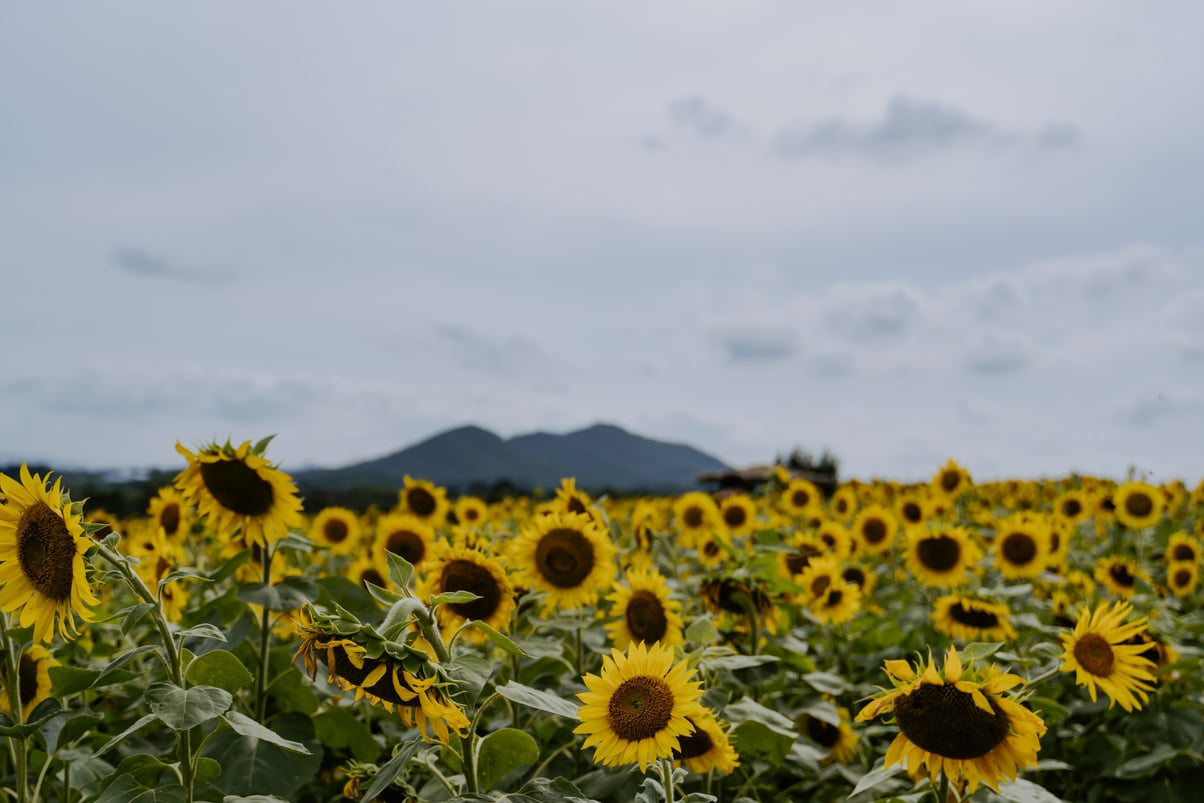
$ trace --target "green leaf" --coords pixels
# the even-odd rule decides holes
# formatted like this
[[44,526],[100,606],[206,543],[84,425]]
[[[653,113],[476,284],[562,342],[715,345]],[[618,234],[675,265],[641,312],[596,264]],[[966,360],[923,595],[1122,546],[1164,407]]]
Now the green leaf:
[[493,789],[500,780],[513,770],[533,764],[540,757],[540,749],[534,738],[524,731],[512,728],[505,728],[489,734],[480,741],[477,763],[478,781],[481,788],[486,790]]
[[854,797],[859,794],[874,788],[880,785],[896,775],[904,771],[902,765],[894,765],[888,769],[882,766],[877,766],[869,772],[862,776],[850,794],[850,797]]
[[201,757],[197,759],[194,768],[194,780],[198,783],[207,783],[221,776],[222,770],[221,765],[213,759],[208,757]]
[[126,609],[126,615],[121,626],[121,631],[122,635],[127,635],[134,626],[152,610],[156,607],[156,603],[145,602],[133,605]]
[[1153,774],[1163,764],[1179,754],[1179,750],[1167,744],[1159,744],[1152,747],[1149,752],[1131,759],[1118,766],[1113,774],[1115,777],[1130,779],[1147,777]]
[[527,655],[519,645],[506,635],[500,632],[483,621],[477,620],[470,620],[463,625],[461,629],[473,628],[481,631],[498,647],[508,654],[521,657]]
[[1013,781],[1001,783],[999,790],[1000,798],[1017,803],[1062,803],[1061,799],[1038,784],[1022,779],[1018,779]]
[[769,655],[727,655],[705,661],[706,668],[715,671],[737,671],[780,661],[778,657]]
[[215,640],[223,642],[228,642],[226,634],[218,627],[210,623],[200,623],[189,628],[179,631],[176,635],[182,638],[199,638]]
[[709,617],[704,617],[696,620],[690,624],[685,633],[686,641],[691,644],[700,646],[710,644],[719,638],[719,632]]
[[141,788],[150,789],[159,786],[165,776],[175,779],[174,771],[170,765],[151,755],[142,753],[125,757],[115,769],[112,775],[101,784],[101,791],[105,791],[112,786],[117,779],[123,776],[130,778]]
[[386,556],[388,563],[388,577],[397,589],[408,589],[414,572],[414,566],[398,554],[386,550]]
[[160,589],[169,583],[179,580],[186,579],[194,579],[203,582],[213,582],[212,579],[203,575],[197,570],[191,567],[182,567],[172,571],[159,580],[158,585]]
[[153,713],[148,713],[140,718],[119,734],[113,737],[101,747],[94,752],[96,756],[102,755],[126,739],[127,737],[151,722],[157,720],[157,715]]
[[188,798],[185,788],[179,784],[157,785],[150,787],[141,784],[131,775],[125,774],[116,777],[104,793],[95,799],[92,803],[186,803]]
[[67,745],[89,732],[95,725],[103,720],[103,716],[88,711],[84,711],[76,714],[70,711],[63,711],[47,722],[41,727],[41,732],[47,746],[48,754],[53,755],[58,749],[60,745]]
[[232,652],[219,649],[205,654],[195,659],[188,667],[185,677],[188,683],[195,686],[202,685],[214,686],[233,693],[252,682],[255,677]]
[[445,604],[467,603],[482,597],[470,591],[464,590],[457,590],[459,591],[443,592],[432,596],[430,600],[430,607],[433,608],[438,605]]
[[1003,642],[974,642],[966,645],[959,652],[959,656],[964,663],[968,664],[977,662],[994,654],[1003,647]]
[[574,720],[578,718],[579,704],[573,703],[558,696],[517,683],[512,680],[496,689],[499,694],[512,701],[552,714]]
[[[205,747],[204,755],[217,761],[222,766],[222,775],[207,787],[223,795],[243,796],[262,795],[275,795],[292,800],[297,791],[312,781],[321,766],[323,750],[317,741],[309,742],[313,735],[312,725],[306,716],[287,712],[273,719],[273,731],[287,741],[295,740],[304,743],[311,754],[307,755],[288,751],[267,741],[238,733],[233,730],[221,729],[214,733]],[[202,790],[198,798],[212,798],[215,792]]]
[[844,693],[848,687],[848,683],[840,676],[824,672],[812,672],[802,675],[803,680],[818,691],[829,694],[836,695]]
[[311,751],[302,743],[286,739],[274,731],[251,718],[236,711],[231,711],[222,717],[222,718],[235,732],[281,748],[290,752],[306,755],[310,755]]
[[363,800],[372,801],[384,792],[412,759],[422,745],[417,739],[413,739],[397,747],[393,756],[383,765],[379,767],[372,783],[362,796]]
[[222,803],[288,803],[288,801],[273,795],[255,795],[245,796],[227,795],[223,797]]
[[259,605],[271,611],[285,612],[298,609],[307,602],[311,602],[318,598],[319,592],[317,584],[312,580],[303,576],[290,576],[275,584],[270,585],[262,583],[246,583],[239,586],[238,599],[247,603]]
[[724,709],[724,715],[735,724],[731,735],[740,753],[763,758],[774,765],[780,765],[797,739],[792,720],[746,697]]
[[101,670],[67,666],[54,666],[49,669],[52,693],[56,697],[62,697],[89,689],[101,675]]
[[325,746],[337,750],[350,749],[354,757],[361,762],[373,763],[380,757],[382,747],[373,736],[369,727],[361,718],[345,708],[332,708],[314,717],[314,724],[317,736]]
[[183,689],[171,683],[159,682],[151,685],[146,693],[152,712],[169,727],[178,731],[186,730],[218,717],[232,705],[233,698],[229,691],[213,686],[200,685],[187,689]]

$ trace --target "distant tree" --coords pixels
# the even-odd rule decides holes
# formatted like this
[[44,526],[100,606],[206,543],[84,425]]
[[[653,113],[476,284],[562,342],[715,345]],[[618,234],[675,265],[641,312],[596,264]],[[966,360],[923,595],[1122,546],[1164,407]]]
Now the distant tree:
[[805,476],[816,484],[827,497],[832,495],[839,483],[839,459],[826,446],[818,457],[796,445],[789,455],[784,460],[779,454],[775,460],[790,470]]

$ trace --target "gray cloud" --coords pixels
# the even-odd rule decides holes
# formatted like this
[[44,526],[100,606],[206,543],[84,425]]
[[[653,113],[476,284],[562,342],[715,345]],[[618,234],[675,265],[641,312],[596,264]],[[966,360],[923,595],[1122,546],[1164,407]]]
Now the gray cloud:
[[1152,427],[1167,422],[1178,422],[1188,419],[1195,421],[1204,420],[1204,397],[1196,396],[1176,397],[1164,392],[1158,392],[1154,398],[1141,399],[1120,410],[1119,417],[1129,425],[1140,428]]
[[730,362],[773,362],[785,359],[796,353],[798,346],[793,333],[783,329],[746,329],[742,330],[731,330],[715,333],[714,340]]
[[168,260],[140,249],[120,249],[111,254],[111,259],[119,268],[132,275],[144,278],[177,280],[191,282],[219,284],[228,282],[236,277],[233,272],[221,270],[201,270],[178,267]]
[[835,294],[827,306],[825,318],[829,327],[849,340],[857,342],[876,342],[905,334],[919,318],[921,313],[922,297],[910,287],[879,285],[855,289],[843,288]]
[[435,326],[435,332],[451,350],[453,358],[461,367],[474,372],[481,372],[500,377],[516,377],[526,372],[548,364],[549,356],[539,345],[522,337],[514,336],[503,339],[491,338],[467,326],[447,324]]
[[1029,358],[1026,354],[1005,348],[997,348],[987,347],[975,351],[965,357],[962,364],[964,369],[971,373],[986,375],[1002,375],[1018,373],[1029,365]]
[[889,103],[882,118],[868,125],[853,123],[841,118],[832,118],[808,126],[792,127],[782,130],[771,144],[771,149],[777,156],[788,159],[815,157],[845,157],[899,160],[918,158],[933,153],[969,147],[988,149],[1019,147],[1052,150],[1076,147],[1080,141],[1079,131],[1072,126],[1057,124],[1047,125],[1034,134],[1011,131],[952,106],[896,96]]
[[743,127],[730,115],[699,96],[690,96],[671,101],[668,106],[668,114],[675,127],[686,131],[701,140],[715,140],[738,134]]

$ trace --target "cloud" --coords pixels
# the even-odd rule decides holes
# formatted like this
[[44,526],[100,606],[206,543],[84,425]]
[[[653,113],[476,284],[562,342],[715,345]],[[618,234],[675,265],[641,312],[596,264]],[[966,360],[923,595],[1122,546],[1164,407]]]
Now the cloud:
[[970,373],[990,376],[1015,374],[1026,368],[1032,360],[1034,350],[1024,340],[1010,335],[1000,335],[992,333],[984,336],[973,346],[963,358],[962,363],[963,369]]
[[798,346],[794,333],[785,329],[763,328],[746,328],[737,330],[731,330],[715,333],[714,339],[729,361],[748,363],[775,362],[788,358],[797,352]]
[[1185,421],[1192,421],[1194,426],[1204,422],[1204,396],[1196,395],[1178,396],[1168,392],[1159,392],[1154,397],[1141,399],[1119,410],[1119,417],[1131,426],[1139,428],[1149,428],[1165,423],[1181,423]]
[[841,118],[832,118],[807,126],[795,126],[782,129],[771,144],[772,153],[785,159],[844,157],[901,161],[958,149],[975,148],[989,150],[1022,147],[1038,150],[1056,150],[1077,147],[1081,138],[1077,128],[1063,124],[1050,124],[1031,134],[1006,129],[953,106],[896,96],[889,102],[882,118],[869,124],[857,124]]
[[132,275],[144,278],[177,280],[191,282],[219,284],[229,282],[236,276],[232,271],[201,270],[182,268],[161,257],[140,249],[119,249],[111,255],[111,260],[120,268]]
[[843,286],[833,289],[824,305],[824,318],[830,330],[853,342],[873,343],[906,334],[922,316],[923,296],[908,285],[866,285],[857,287]]
[[491,338],[467,326],[451,324],[443,324],[435,326],[435,331],[444,345],[450,349],[453,358],[462,368],[474,372],[481,372],[497,377],[514,378],[541,366],[547,367],[551,356],[537,344],[520,336],[513,336],[503,339]]
[[699,96],[690,96],[677,99],[668,104],[668,114],[675,127],[686,132],[701,140],[712,141],[739,134],[742,127],[731,115]]

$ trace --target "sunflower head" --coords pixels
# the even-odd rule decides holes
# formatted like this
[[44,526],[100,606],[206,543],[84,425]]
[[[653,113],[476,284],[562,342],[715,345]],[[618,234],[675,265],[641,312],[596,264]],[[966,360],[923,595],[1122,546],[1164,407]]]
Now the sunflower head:
[[1116,518],[1121,524],[1132,529],[1139,529],[1152,526],[1161,519],[1166,504],[1163,492],[1156,486],[1137,481],[1130,481],[1120,485],[1112,495]]
[[1061,671],[1075,672],[1076,685],[1086,687],[1093,703],[1097,696],[1097,689],[1101,690],[1110,698],[1110,705],[1118,703],[1127,711],[1140,709],[1153,689],[1155,663],[1143,655],[1148,647],[1143,643],[1133,643],[1133,639],[1146,633],[1145,617],[1129,621],[1133,606],[1124,602],[1099,605],[1094,611],[1084,608],[1073,632],[1062,636],[1063,648]]
[[608,598],[611,603],[610,613],[613,620],[605,626],[616,648],[624,649],[633,643],[660,644],[672,646],[682,643],[683,633],[682,607],[679,601],[671,598],[666,580],[654,567],[642,567],[626,572],[626,582],[618,585]]
[[729,775],[739,764],[739,755],[731,744],[726,732],[709,709],[704,709],[703,715],[687,717],[687,721],[694,727],[694,732],[679,738],[679,746],[672,754],[673,759],[697,774],[705,774],[713,770],[722,775]]
[[945,498],[954,499],[961,495],[969,486],[971,481],[969,473],[954,460],[950,458],[943,467],[939,469],[933,477],[930,486],[932,493]]
[[[21,654],[18,664],[16,681],[21,705],[21,722],[28,722],[33,711],[39,704],[51,696],[51,684],[49,670],[60,665],[42,645],[34,645]],[[6,675],[8,662],[0,663],[0,711],[11,715],[8,688],[11,679]]]
[[913,528],[907,532],[906,563],[911,574],[925,586],[940,588],[952,588],[969,583],[969,571],[982,558],[982,553],[970,532],[965,527],[949,526],[939,526],[927,529]]
[[319,546],[328,548],[332,553],[342,555],[350,554],[360,548],[362,537],[358,516],[348,508],[333,506],[323,508],[314,519],[309,529],[309,539]]
[[159,490],[156,496],[151,499],[146,514],[164,534],[167,539],[174,541],[183,539],[188,535],[192,522],[191,511],[182,494],[173,486],[165,486]]
[[439,527],[445,523],[450,506],[445,489],[431,482],[406,475],[403,479],[403,487],[398,494],[398,507],[400,511],[420,520],[432,527]]
[[[515,593],[503,565],[480,551],[462,545],[450,546],[442,543],[436,546],[432,560],[425,566],[416,592],[420,599],[428,600],[436,594],[466,591],[477,595],[477,599],[458,603],[444,603],[435,609],[442,631],[448,637],[468,621],[479,621],[503,632],[509,631],[511,615],[515,608]],[[482,643],[488,638],[481,630],[470,628],[463,631],[464,637],[472,643]]]
[[609,587],[615,574],[615,549],[609,534],[592,515],[555,512],[531,521],[520,535],[510,543],[509,564],[516,572],[519,584],[526,588],[547,592],[545,614],[557,608],[576,609],[591,604],[599,591]]

